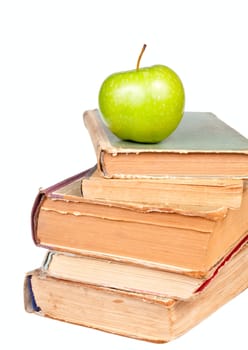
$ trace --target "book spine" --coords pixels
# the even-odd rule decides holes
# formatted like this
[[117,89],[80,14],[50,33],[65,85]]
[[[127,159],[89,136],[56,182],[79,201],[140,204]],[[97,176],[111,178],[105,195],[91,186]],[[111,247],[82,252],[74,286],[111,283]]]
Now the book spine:
[[[31,228],[32,236],[33,240],[36,245],[40,242],[37,241],[36,233],[37,229],[38,218],[40,209],[44,200],[50,193],[52,193],[57,190],[75,181],[89,176],[95,171],[96,167],[95,166],[91,168],[77,174],[61,181],[45,189],[40,189],[33,203],[33,204],[31,212]],[[62,197],[58,193],[57,198]]]
[[32,287],[32,275],[34,272],[34,271],[30,273],[29,273],[25,276],[24,283],[24,306],[26,311],[30,313],[35,312],[35,313],[39,313],[41,310],[39,306],[37,304],[34,293]]

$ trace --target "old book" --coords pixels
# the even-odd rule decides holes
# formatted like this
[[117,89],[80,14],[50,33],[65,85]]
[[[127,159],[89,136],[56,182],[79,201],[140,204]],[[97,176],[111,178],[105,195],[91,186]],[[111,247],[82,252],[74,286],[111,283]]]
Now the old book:
[[89,177],[84,177],[82,181],[82,192],[85,199],[96,199],[112,201],[117,201],[140,203],[163,207],[174,206],[178,204],[185,205],[191,204],[193,206],[211,206],[233,208],[239,208],[241,203],[243,192],[243,179],[208,177],[192,177],[182,178],[178,177],[170,178],[113,178],[107,179],[101,175],[99,171],[95,170]]
[[[179,300],[140,293],[136,293],[84,283],[75,282],[64,279],[60,279],[48,276],[46,272],[40,269],[31,272],[26,275],[24,299],[26,311],[35,313],[39,315],[120,335],[158,343],[170,341],[182,335],[236,296],[248,287],[248,247],[246,246],[222,267],[210,282],[201,292],[186,300]],[[237,327],[237,322],[243,321],[229,318]]]
[[81,190],[82,178],[91,174],[91,169],[47,189],[40,190],[35,201],[32,213],[32,226],[34,242],[38,245],[53,250],[65,251],[83,255],[99,257],[164,268],[170,266],[177,267],[184,273],[203,276],[229,252],[241,239],[245,237],[248,226],[248,183],[244,182],[244,189],[241,206],[237,209],[200,207],[196,210],[190,206],[178,206],[174,208],[162,208],[143,205],[139,206],[132,203],[113,203],[97,200],[89,200],[82,197]]
[[160,143],[154,144],[143,144],[125,141],[119,139],[109,131],[102,121],[100,116],[98,110],[90,110],[85,112],[83,116],[85,125],[90,135],[95,149],[99,171],[106,177],[145,176],[216,176],[239,177],[243,178],[248,176],[248,140],[218,118],[213,113],[197,112],[185,112],[180,124],[173,134]]
[[153,267],[145,266],[123,262],[86,256],[82,256],[63,252],[49,251],[46,256],[41,268],[48,276],[76,282],[80,282],[127,291],[154,295],[162,297],[168,297],[176,299],[186,299],[200,292],[215,276],[225,263],[236,255],[248,241],[248,232],[247,236],[241,240],[227,256],[226,256],[217,264],[203,277],[188,276],[177,271],[160,269]]

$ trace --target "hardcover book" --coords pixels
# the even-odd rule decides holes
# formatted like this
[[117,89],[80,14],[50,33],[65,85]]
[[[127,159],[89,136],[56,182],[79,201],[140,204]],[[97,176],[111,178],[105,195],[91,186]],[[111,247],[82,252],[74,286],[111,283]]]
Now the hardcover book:
[[246,236],[232,249],[232,251],[217,264],[203,277],[190,276],[174,270],[166,270],[119,261],[98,258],[62,252],[50,251],[48,252],[42,265],[41,270],[48,276],[61,279],[65,279],[69,281],[80,282],[127,291],[177,299],[185,300],[201,292],[211,281],[218,274],[219,270],[243,248],[248,242],[248,231]]
[[97,200],[90,200],[83,198],[81,191],[82,178],[89,176],[94,169],[91,169],[44,190],[40,190],[35,201],[32,213],[32,225],[34,241],[36,245],[45,247],[51,250],[66,251],[72,253],[145,265],[165,269],[169,268],[178,269],[186,274],[203,276],[227,254],[231,251],[238,242],[245,237],[248,226],[248,187],[245,181],[241,205],[239,209],[217,208],[193,208],[189,206],[183,206],[164,208],[142,205],[135,205],[131,203],[113,203]]
[[[47,317],[125,336],[158,343],[167,342],[180,336],[189,330],[236,296],[248,287],[248,249],[247,244],[224,265],[206,286],[197,294],[186,300],[179,300],[141,293],[137,293],[91,284],[52,277],[42,270],[38,269],[27,274],[25,280],[25,288],[24,299],[26,311]],[[236,320],[230,320],[234,322],[236,327]]]
[[185,112],[181,122],[176,130],[170,136],[160,143],[154,144],[144,144],[125,141],[119,139],[105,126],[99,114],[98,110],[89,110],[84,113],[83,117],[85,125],[88,131],[95,149],[99,171],[106,177],[127,177],[146,176],[150,177],[155,176],[163,177],[170,176],[222,176],[242,178],[248,178],[248,140],[212,113],[200,112]]
[[91,175],[82,179],[82,189],[83,197],[87,199],[111,201],[117,202],[121,201],[125,202],[152,205],[156,207],[165,207],[181,205],[188,205],[200,207],[209,207],[213,206],[217,207],[240,208],[243,192],[243,179],[223,178],[210,177],[164,178],[112,178],[108,179],[102,176],[97,169]]

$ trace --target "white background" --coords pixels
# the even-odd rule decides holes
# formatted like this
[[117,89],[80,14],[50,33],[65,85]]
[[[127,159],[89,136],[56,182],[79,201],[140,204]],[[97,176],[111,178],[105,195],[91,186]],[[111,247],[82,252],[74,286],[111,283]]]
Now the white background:
[[186,110],[213,112],[248,138],[247,110],[248,78],[248,13],[246,0],[225,1],[163,0],[122,1],[100,0],[80,1],[28,0],[16,1],[0,1],[0,82],[1,202],[1,299],[0,318],[2,322],[0,342],[0,349],[13,349],[16,343],[19,348],[34,349],[61,349],[79,348],[90,349],[105,346],[110,349],[222,349],[226,348],[247,349],[248,293],[243,293],[185,335],[170,343],[163,345],[151,344],[35,316],[24,312],[23,303],[23,279],[26,272],[40,266],[46,250],[35,247],[31,239],[30,222],[30,213],[34,198],[39,188],[48,186],[95,164],[95,157],[89,136],[82,123],[82,114],[84,110],[97,107],[98,90],[103,79],[113,72],[135,68],[137,57],[144,43],[147,47],[140,66],[164,64],[174,69],[182,79],[186,92]]

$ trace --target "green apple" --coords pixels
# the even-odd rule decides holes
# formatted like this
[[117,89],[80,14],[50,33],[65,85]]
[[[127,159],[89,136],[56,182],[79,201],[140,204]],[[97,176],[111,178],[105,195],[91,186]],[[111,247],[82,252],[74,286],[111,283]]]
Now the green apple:
[[98,101],[100,113],[104,122],[107,126],[115,135],[121,139],[144,143],[156,143],[161,141],[170,135],[178,126],[183,116],[185,101],[185,96],[183,84],[179,77],[173,70],[166,66],[162,65],[156,65],[144,68],[139,68],[140,60],[146,46],[145,44],[138,59],[137,65],[135,70],[114,73],[105,79],[100,88]]

